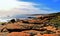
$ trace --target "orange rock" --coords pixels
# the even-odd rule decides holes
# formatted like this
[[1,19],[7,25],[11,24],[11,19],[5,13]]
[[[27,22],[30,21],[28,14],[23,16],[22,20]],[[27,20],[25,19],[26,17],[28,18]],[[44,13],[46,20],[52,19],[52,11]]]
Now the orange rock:
[[31,35],[26,33],[20,32],[13,32],[11,33],[10,33],[6,36],[29,36]]
[[56,30],[56,34],[60,34],[60,30]]
[[59,36],[56,34],[43,34],[43,36]]
[[19,29],[21,27],[19,25],[13,24],[10,24],[6,25],[6,28],[9,29]]
[[58,34],[42,34],[44,35],[40,34],[38,34],[34,36],[58,36]]
[[42,17],[43,18],[45,16],[40,15],[35,17],[37,18],[41,18]]
[[31,19],[27,21],[30,23],[33,23],[37,21],[35,20]]
[[37,36],[44,36],[40,34],[36,34],[38,35],[34,35]]
[[52,26],[47,26],[46,29],[48,30],[55,31],[56,28]]
[[26,31],[21,31],[27,33],[31,33],[36,34],[41,32],[34,30],[24,30]]

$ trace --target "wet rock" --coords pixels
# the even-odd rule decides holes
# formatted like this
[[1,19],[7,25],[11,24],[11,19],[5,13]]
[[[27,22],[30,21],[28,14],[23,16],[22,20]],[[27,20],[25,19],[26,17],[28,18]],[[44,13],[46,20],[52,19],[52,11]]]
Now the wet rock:
[[17,21],[15,19],[11,19],[9,22],[13,23]]

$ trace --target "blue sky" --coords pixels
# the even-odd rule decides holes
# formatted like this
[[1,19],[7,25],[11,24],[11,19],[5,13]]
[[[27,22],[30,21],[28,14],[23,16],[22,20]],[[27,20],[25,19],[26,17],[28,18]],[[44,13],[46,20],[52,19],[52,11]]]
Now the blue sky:
[[0,16],[12,15],[10,16],[17,14],[47,14],[51,13],[60,12],[60,0],[0,0]]
[[[38,4],[42,4],[42,6],[41,5],[37,5],[39,9],[40,8],[43,7],[47,7],[51,9],[50,10],[56,11],[60,11],[60,0],[22,0],[20,1],[28,2],[32,2]],[[48,9],[47,8],[47,10],[48,10]],[[41,6],[41,7],[40,7],[40,6]]]

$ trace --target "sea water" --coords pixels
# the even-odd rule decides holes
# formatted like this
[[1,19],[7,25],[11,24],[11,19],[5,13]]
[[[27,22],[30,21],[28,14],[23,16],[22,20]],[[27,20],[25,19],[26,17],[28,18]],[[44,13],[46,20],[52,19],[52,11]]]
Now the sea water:
[[4,17],[0,17],[0,22],[7,22],[13,18]]
[[32,17],[34,16],[26,15],[13,15],[15,16],[7,17],[0,17],[0,22],[7,22],[11,20],[12,19],[28,19],[28,17]]

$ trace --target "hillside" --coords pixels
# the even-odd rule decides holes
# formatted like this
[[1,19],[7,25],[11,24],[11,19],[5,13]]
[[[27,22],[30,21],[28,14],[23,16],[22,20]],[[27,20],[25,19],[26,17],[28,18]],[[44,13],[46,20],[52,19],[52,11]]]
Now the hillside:
[[9,22],[0,24],[0,35],[3,36],[59,36],[60,34],[60,13],[52,13],[54,14],[50,14],[45,16],[39,15],[35,17],[27,17],[30,19],[26,19],[24,20],[20,19],[14,20],[16,19],[11,19]]
[[52,19],[51,18],[50,22],[58,25],[59,28],[60,26],[60,12],[57,13],[54,13],[49,15],[54,15],[56,17]]

